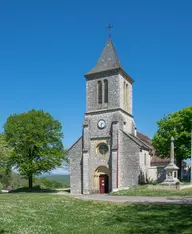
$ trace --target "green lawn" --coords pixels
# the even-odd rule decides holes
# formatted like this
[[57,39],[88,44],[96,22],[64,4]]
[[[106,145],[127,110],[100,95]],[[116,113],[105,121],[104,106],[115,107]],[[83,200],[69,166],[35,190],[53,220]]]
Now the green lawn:
[[142,185],[143,186],[138,186],[127,190],[123,190],[116,192],[115,192],[110,195],[117,196],[115,195],[130,196],[177,196],[181,197],[186,196],[192,196],[192,188],[180,190],[173,190],[149,189],[148,186]]
[[42,176],[39,178],[45,178],[49,180],[54,180],[58,182],[63,184],[64,185],[68,186],[69,188],[70,184],[70,176],[68,175],[45,175],[47,176]]
[[66,196],[46,194],[0,194],[0,233],[22,233],[47,234],[51,233],[58,234],[72,233],[76,234],[81,233],[86,234],[93,233],[98,234],[103,233],[105,234],[110,233],[139,233],[148,233],[162,234],[169,233],[192,233],[192,205],[141,205],[120,204],[100,203],[92,201],[84,201]]

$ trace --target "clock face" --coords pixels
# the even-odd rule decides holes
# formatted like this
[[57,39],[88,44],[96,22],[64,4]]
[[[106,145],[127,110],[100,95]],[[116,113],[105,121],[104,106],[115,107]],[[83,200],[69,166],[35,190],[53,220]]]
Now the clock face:
[[100,129],[106,128],[105,127],[106,125],[105,120],[101,119],[100,121],[99,119],[98,126]]

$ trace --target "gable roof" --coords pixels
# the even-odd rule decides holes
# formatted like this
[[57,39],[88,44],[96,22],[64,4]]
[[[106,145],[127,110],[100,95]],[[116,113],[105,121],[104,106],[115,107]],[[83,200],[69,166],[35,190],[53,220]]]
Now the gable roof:
[[152,150],[152,147],[139,139],[139,138],[133,135],[125,133],[126,132],[122,131],[123,133],[138,145],[142,148],[149,151]]
[[78,143],[78,141],[82,139],[82,137],[81,135],[78,139],[67,151],[68,152],[72,149],[74,145]]
[[166,157],[167,158],[161,158],[154,155],[153,155],[151,159],[151,161],[152,165],[156,165],[157,164],[159,165],[164,164],[162,165],[170,163],[170,158]]
[[143,134],[139,132],[137,132],[137,137],[141,140],[145,142],[146,142],[146,143],[151,145],[152,142],[150,138]]

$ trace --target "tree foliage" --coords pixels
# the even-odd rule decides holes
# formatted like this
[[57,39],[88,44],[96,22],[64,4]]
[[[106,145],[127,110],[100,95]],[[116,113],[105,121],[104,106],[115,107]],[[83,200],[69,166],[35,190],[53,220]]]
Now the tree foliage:
[[4,126],[4,130],[6,138],[10,146],[13,147],[13,154],[11,158],[12,165],[16,167],[22,175],[29,179],[29,188],[32,188],[32,176],[47,172],[57,167],[62,165],[63,160],[65,156],[65,152],[63,148],[62,139],[63,136],[61,123],[53,118],[50,114],[45,112],[42,110],[36,110],[32,109],[32,110],[26,113],[16,114],[10,116]]
[[9,166],[10,166],[9,164],[11,155],[13,151],[11,147],[9,147],[5,137],[3,134],[0,134],[0,176],[9,170]]
[[157,122],[158,126],[158,129],[153,138],[152,143],[156,151],[156,155],[162,158],[167,157],[169,157],[170,153],[170,142],[171,136],[173,136],[175,140],[175,157],[177,160],[177,162],[181,162],[181,160],[186,159],[190,157],[191,135],[191,131],[192,109],[192,105],[181,110],[167,115]]

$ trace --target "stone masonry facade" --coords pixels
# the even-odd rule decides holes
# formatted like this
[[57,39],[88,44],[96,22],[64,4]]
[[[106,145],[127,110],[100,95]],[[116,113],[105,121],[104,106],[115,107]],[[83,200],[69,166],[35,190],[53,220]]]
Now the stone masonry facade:
[[[82,131],[82,137],[69,149],[70,165],[70,173],[71,193],[78,194],[82,193],[85,194],[97,193],[101,192],[102,188],[101,178],[107,177],[105,188],[104,192],[111,192],[120,189],[130,187],[139,183],[141,170],[144,174],[150,160],[150,146],[138,139],[136,135],[136,128],[132,113],[132,87],[133,79],[122,69],[110,37],[95,67],[90,72],[85,75],[86,81],[86,111]],[[102,88],[98,88],[99,81],[103,85]],[[100,94],[101,101],[98,100]],[[107,80],[107,86],[104,84]],[[107,96],[107,100],[103,101]]]

